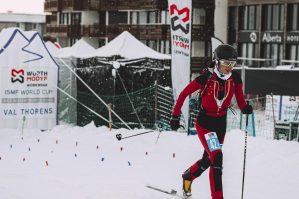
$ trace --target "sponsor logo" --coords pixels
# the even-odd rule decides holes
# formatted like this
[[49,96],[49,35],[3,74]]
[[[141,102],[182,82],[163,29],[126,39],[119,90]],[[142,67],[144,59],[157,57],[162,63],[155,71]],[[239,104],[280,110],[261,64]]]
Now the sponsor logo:
[[14,83],[18,82],[20,83],[24,83],[26,80],[27,86],[31,87],[34,86],[40,87],[38,86],[47,86],[46,82],[48,79],[48,71],[32,71],[34,70],[29,71],[22,69],[12,69],[11,72],[11,82]]
[[253,43],[257,41],[257,34],[255,32],[251,32],[249,38],[250,36],[250,39]]
[[46,71],[29,71],[25,74],[27,74],[26,80],[32,82],[37,82],[46,81],[48,78],[48,72]]
[[188,34],[190,31],[190,9],[187,7],[181,8],[183,9],[178,9],[176,4],[171,4],[173,5],[170,5],[171,26],[172,30],[175,31],[180,29],[181,30],[186,34]]
[[11,72],[11,82],[13,83],[17,82],[24,83],[24,69],[16,70],[17,69],[12,69]]
[[266,32],[266,33],[263,34],[262,41],[265,42],[270,43],[274,42],[278,42],[281,43],[282,41],[282,36],[278,35],[279,34],[271,35],[271,34]]
[[299,35],[287,35],[287,42],[299,42]]

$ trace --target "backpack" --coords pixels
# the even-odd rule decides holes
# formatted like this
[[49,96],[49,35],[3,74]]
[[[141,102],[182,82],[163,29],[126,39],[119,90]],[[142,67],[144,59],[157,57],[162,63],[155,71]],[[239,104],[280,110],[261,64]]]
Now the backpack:
[[204,85],[203,89],[202,89],[197,93],[195,97],[190,99],[189,104],[192,111],[200,110],[199,109],[201,104],[202,98],[205,95],[207,87],[209,86],[211,81],[209,81],[213,76],[213,72],[208,69],[210,68],[205,68],[200,71],[200,76],[204,76],[204,77],[200,83]]

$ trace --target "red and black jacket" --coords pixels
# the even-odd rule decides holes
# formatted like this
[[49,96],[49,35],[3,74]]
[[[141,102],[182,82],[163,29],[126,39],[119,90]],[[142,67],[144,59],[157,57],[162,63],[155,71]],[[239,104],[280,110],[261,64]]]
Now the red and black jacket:
[[187,85],[184,89],[180,94],[176,103],[172,114],[176,116],[180,115],[181,108],[183,104],[186,97],[190,95],[197,90],[205,90],[202,94],[202,99],[201,108],[205,111],[206,115],[214,117],[220,117],[226,115],[228,107],[230,106],[233,95],[235,94],[237,103],[241,110],[246,106],[246,102],[244,98],[242,86],[242,81],[239,74],[233,71],[231,77],[225,81],[221,79],[214,73],[209,75],[208,72],[198,77]]

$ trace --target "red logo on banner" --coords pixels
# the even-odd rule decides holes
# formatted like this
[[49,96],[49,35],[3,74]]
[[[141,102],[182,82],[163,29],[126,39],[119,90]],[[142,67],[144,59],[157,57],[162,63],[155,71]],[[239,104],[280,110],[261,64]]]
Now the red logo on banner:
[[188,7],[184,7],[184,8],[180,10],[178,9],[176,4],[172,4],[170,7],[170,15],[172,16],[175,12],[175,11],[179,14],[177,15],[181,15],[185,13],[187,15],[181,20],[184,22],[186,22],[190,20],[189,15],[190,17],[190,11]]
[[12,68],[11,73],[12,78],[11,76],[11,82],[14,83],[18,81],[18,82],[23,83],[24,81],[24,69],[16,70],[17,69],[13,69]]
[[[177,8],[177,5],[173,4],[170,7],[171,23],[171,27],[173,31],[180,29],[186,34],[188,34],[190,30],[190,22],[189,24],[190,18],[190,9],[187,7],[182,8],[181,10]],[[185,27],[180,23],[179,22],[176,26],[176,22],[181,19],[179,17],[179,16],[181,15],[185,15],[185,17],[181,20],[184,24],[185,22]],[[176,13],[177,13],[177,15],[173,15]]]

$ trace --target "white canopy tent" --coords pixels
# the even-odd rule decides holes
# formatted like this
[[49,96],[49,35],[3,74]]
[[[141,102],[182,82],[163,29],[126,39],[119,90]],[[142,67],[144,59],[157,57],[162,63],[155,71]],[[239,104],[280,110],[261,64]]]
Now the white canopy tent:
[[127,60],[133,60],[146,58],[162,60],[170,60],[171,56],[169,55],[160,53],[152,49],[141,42],[128,32],[126,30],[114,39],[104,46],[95,50],[95,52],[90,54],[84,58],[97,57],[106,57],[119,56]]
[[[124,66],[117,71],[121,74],[123,70],[126,73],[135,73],[134,71],[139,70],[138,81],[141,77],[140,73],[147,69],[154,70],[159,69],[161,74],[165,68],[169,67],[169,61],[171,60],[171,56],[157,52],[148,47],[133,36],[129,32],[125,31],[104,46],[95,50],[95,49],[81,39],[71,47],[62,48],[56,59],[60,66],[60,75],[61,79],[60,83],[60,87],[74,98],[77,98],[80,94],[77,90],[77,80],[69,69],[64,63],[71,67],[80,74],[84,74],[82,78],[88,85],[98,93],[105,89],[93,85],[100,85],[100,83],[106,84],[105,88],[106,90],[112,81],[118,82],[111,72],[112,65],[115,61]],[[76,104],[72,104],[65,95],[60,95],[60,105],[59,103],[60,110],[59,119],[68,123],[79,124],[82,118],[76,116],[77,109]],[[127,81],[132,81],[128,76],[125,76],[131,80],[124,80]],[[130,71],[125,67],[131,67]],[[138,84],[134,84],[135,88]],[[71,110],[73,114],[69,114]],[[110,77],[111,79],[107,81]]]
[[70,47],[61,48],[59,51],[59,54],[55,57],[62,58],[74,57],[77,58],[82,58],[90,56],[90,55],[95,53],[95,49],[85,41],[83,40],[85,39],[79,39],[74,45]]

